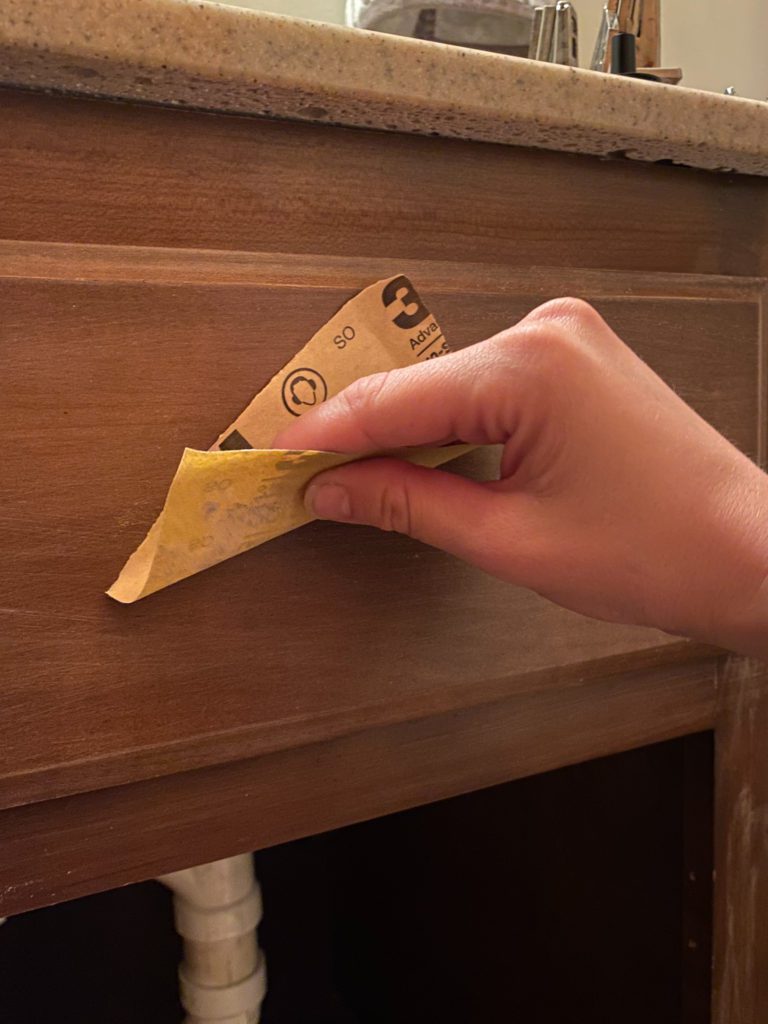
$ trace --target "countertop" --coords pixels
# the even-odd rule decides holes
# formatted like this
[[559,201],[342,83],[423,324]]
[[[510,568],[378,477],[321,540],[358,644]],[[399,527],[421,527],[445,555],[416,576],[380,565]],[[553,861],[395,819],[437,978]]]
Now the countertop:
[[702,168],[768,176],[768,103],[615,77],[531,61],[189,0],[60,0],[3,0],[0,16],[0,83],[11,85],[228,112],[451,137],[598,155],[620,155],[647,161],[666,161]]

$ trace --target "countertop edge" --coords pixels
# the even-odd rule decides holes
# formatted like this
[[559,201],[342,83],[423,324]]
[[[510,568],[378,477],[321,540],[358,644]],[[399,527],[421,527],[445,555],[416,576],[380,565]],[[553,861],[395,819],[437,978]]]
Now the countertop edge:
[[237,114],[263,116],[609,156],[768,176],[768,103],[644,82],[505,56],[300,20],[196,0],[131,0],[117,9],[103,0],[69,0],[52,9],[42,0],[6,0],[0,19],[0,83],[7,85]]

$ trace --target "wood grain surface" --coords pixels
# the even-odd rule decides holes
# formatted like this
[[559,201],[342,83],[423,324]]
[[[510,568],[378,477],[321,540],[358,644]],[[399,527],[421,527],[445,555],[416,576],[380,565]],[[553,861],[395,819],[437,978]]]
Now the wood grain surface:
[[[606,625],[572,615],[414,542],[362,529],[316,524],[199,575],[128,609],[108,601],[102,593],[156,516],[184,445],[204,447],[301,344],[354,291],[359,274],[336,263],[335,286],[316,288],[306,260],[290,288],[261,283],[262,261],[252,261],[249,282],[219,284],[214,256],[201,253],[193,282],[113,281],[93,270],[94,250],[66,246],[66,275],[25,275],[18,250],[6,275],[0,261],[0,295],[8,390],[2,406],[7,468],[0,485],[6,522],[2,542],[9,555],[0,566],[3,631],[0,643],[8,681],[3,689],[1,801],[6,805],[200,766],[487,700],[604,661],[676,643],[652,631]],[[613,275],[613,294],[592,296],[561,270],[560,287],[593,298],[611,322],[686,399],[751,455],[757,447],[758,300],[739,284],[704,299],[666,294],[664,275],[658,275],[651,295],[623,295],[630,276]],[[534,306],[541,296],[473,281],[469,267],[442,268],[442,289],[423,291],[454,346],[469,344],[510,324]],[[488,453],[466,458],[463,472],[493,473]],[[194,262],[189,252],[168,259]],[[407,268],[420,281],[417,263]]]
[[[0,494],[0,813],[0,914],[18,911],[595,756],[712,727],[717,720],[715,663],[710,652],[651,631],[603,624],[567,613],[414,542],[364,529],[314,524],[128,608],[102,595],[159,510],[183,445],[206,447],[259,388],[351,293],[373,280],[404,269],[415,280],[455,347],[471,344],[511,324],[544,299],[569,292],[591,299],[629,343],[711,422],[754,458],[766,457],[765,287],[768,183],[748,178],[477,144],[221,116],[5,91],[0,104],[0,424],[4,445]],[[494,472],[493,458],[474,454],[456,471],[482,476]],[[736,802],[736,780],[723,789],[719,821],[728,822]],[[743,992],[738,966],[730,960],[722,992]],[[732,779],[755,777],[756,760],[737,764]],[[742,887],[738,857],[727,884]]]
[[768,672],[764,664],[730,658],[719,674],[719,703],[716,735],[715,966],[713,1012],[713,1024],[753,1024],[768,1019]]
[[710,728],[715,720],[715,659],[700,659],[575,681],[448,713],[358,732],[339,738],[212,767],[5,810],[0,815],[0,916],[56,902],[248,850],[257,849],[521,777]]
[[0,187],[0,238],[387,257],[471,260],[520,266],[541,265],[746,275],[764,272],[768,222],[765,215],[766,182],[762,179],[495,145],[231,116],[211,115],[161,108],[0,90],[0,137],[3,141]]

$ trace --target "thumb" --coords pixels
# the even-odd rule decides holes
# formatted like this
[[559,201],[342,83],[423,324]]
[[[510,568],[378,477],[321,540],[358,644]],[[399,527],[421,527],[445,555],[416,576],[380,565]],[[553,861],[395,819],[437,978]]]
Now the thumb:
[[474,481],[439,470],[420,467],[397,459],[378,458],[352,464],[320,474],[310,483],[305,496],[306,508],[316,518],[372,526],[405,534],[479,565],[487,564],[489,537],[497,536],[503,509],[503,496]]

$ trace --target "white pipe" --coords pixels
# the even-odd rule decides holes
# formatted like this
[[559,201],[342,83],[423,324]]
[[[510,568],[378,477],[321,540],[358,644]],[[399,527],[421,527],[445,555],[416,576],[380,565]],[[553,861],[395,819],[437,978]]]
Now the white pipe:
[[262,914],[261,894],[254,875],[252,855],[244,854],[179,871],[159,878],[173,891],[176,928],[184,940],[184,959],[179,969],[180,993],[182,1004],[187,1012],[186,1024],[257,1024],[266,988],[265,962],[257,944],[256,929]]

